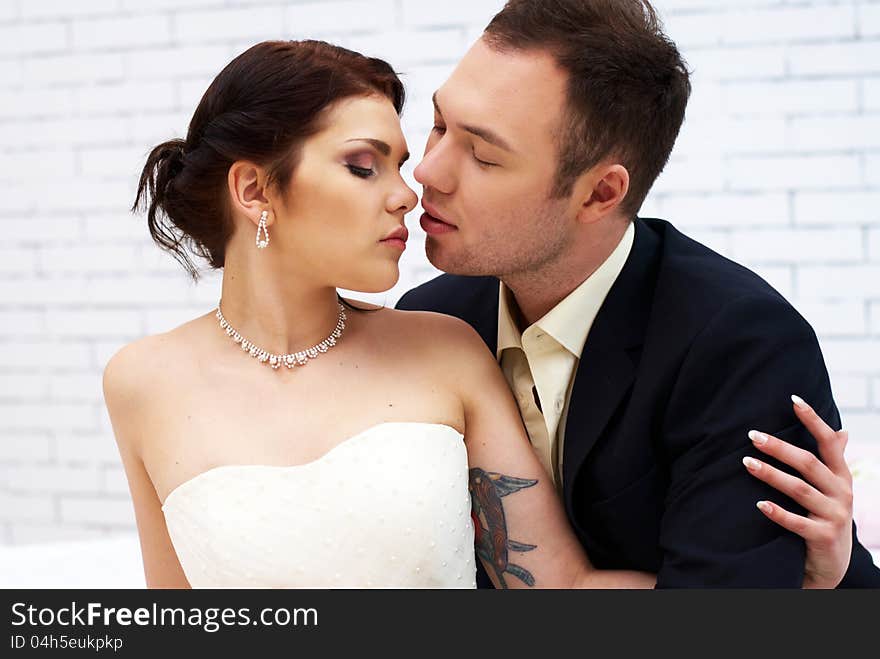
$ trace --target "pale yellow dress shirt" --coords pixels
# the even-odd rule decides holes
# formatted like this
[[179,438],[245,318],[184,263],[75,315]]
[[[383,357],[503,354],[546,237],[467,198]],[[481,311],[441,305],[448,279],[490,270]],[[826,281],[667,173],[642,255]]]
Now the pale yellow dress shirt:
[[559,493],[562,487],[562,448],[571,393],[583,347],[595,318],[608,293],[621,271],[631,251],[635,230],[631,222],[618,246],[595,272],[539,320],[520,333],[513,312],[515,301],[511,292],[502,281],[499,292],[498,343],[496,356],[506,379],[515,397],[531,442],[546,471],[552,478]]

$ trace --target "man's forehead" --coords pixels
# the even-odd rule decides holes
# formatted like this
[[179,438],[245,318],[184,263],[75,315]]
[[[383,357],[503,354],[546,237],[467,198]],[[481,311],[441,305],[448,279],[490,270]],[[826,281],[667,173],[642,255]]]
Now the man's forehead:
[[515,94],[534,89],[537,83],[543,91],[553,90],[564,93],[566,82],[566,74],[557,64],[551,53],[536,49],[525,50],[510,48],[500,49],[489,45],[483,37],[475,42],[462,58],[450,76],[448,83],[459,78],[465,82],[493,92]]
[[497,122],[498,127],[507,126],[518,131],[553,128],[565,98],[566,76],[548,53],[519,51],[497,51],[479,40],[468,51],[450,76],[436,92],[436,101],[440,110],[462,116],[455,118],[465,122]]

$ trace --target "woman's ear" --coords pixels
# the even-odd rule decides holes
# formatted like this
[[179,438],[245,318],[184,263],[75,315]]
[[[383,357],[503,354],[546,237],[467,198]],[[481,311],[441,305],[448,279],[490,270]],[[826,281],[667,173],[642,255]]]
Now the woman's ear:
[[584,175],[582,197],[583,201],[578,216],[578,220],[583,223],[593,223],[613,212],[623,201],[628,191],[629,185],[629,174],[627,169],[618,163],[610,165],[597,166]]
[[239,213],[245,215],[256,225],[259,221],[261,212],[268,204],[266,175],[261,167],[249,161],[236,161],[230,167],[228,174],[228,186],[232,202],[233,213]]

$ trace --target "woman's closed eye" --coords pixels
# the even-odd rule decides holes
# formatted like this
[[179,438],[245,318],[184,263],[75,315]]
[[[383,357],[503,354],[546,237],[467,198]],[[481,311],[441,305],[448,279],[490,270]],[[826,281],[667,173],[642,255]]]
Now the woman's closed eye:
[[352,174],[360,178],[369,178],[375,174],[374,170],[370,168],[361,167],[347,162],[346,166]]

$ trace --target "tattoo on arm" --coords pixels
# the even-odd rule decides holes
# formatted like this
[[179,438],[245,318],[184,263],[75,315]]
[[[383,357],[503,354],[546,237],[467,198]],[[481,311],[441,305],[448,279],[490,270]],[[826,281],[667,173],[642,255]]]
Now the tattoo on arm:
[[537,480],[523,479],[487,471],[473,467],[469,472],[469,487],[472,503],[472,516],[475,532],[475,546],[477,554],[484,562],[492,567],[502,588],[508,588],[503,574],[507,573],[513,575],[529,586],[534,586],[535,580],[531,573],[523,568],[508,561],[508,552],[512,551],[521,553],[533,550],[537,546],[508,539],[506,521],[501,498],[536,484]]

